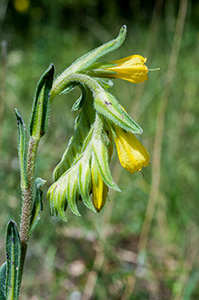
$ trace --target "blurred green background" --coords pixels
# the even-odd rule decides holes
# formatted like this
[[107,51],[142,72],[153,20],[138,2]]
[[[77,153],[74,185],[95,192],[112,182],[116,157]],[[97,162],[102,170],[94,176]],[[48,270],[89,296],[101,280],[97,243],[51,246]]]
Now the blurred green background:
[[60,0],[54,1],[40,0],[0,0],[1,75],[0,130],[1,168],[0,203],[0,264],[5,261],[5,231],[7,222],[12,219],[19,223],[20,213],[20,199],[19,174],[17,152],[17,135],[14,108],[17,107],[28,124],[36,82],[51,63],[55,64],[57,75],[61,72],[77,58],[88,51],[117,36],[120,27],[125,23],[128,28],[128,34],[124,45],[104,59],[114,60],[133,54],[139,54],[147,57],[147,66],[152,69],[160,66],[160,71],[149,72],[149,79],[146,83],[135,85],[116,79],[111,91],[144,130],[140,139],[147,148],[151,157],[151,165],[144,170],[144,177],[141,172],[131,175],[120,167],[115,153],[111,167],[113,176],[121,189],[121,193],[110,192],[109,200],[100,214],[95,214],[79,204],[82,217],[77,217],[67,210],[68,224],[49,216],[49,206],[46,200],[45,194],[52,181],[52,172],[59,160],[73,131],[75,113],[70,111],[73,103],[79,95],[79,90],[74,90],[68,95],[57,97],[52,106],[48,132],[40,142],[36,172],[38,176],[47,180],[44,190],[44,208],[39,225],[32,235],[27,258],[22,289],[22,299],[75,300],[122,299],[149,300],[199,300],[199,186],[198,182],[199,158],[198,152],[199,144],[199,103],[198,99],[199,89],[198,71],[199,61],[199,2],[183,0],[179,1],[103,0]]

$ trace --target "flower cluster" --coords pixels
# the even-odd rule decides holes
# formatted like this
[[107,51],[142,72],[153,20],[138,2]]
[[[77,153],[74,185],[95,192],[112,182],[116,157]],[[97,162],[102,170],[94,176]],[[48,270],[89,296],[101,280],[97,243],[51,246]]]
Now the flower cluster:
[[113,149],[113,141],[115,141],[118,157],[122,166],[131,173],[137,172],[141,170],[149,164],[149,155],[147,150],[134,135],[142,133],[142,129],[128,114],[113,95],[107,90],[112,84],[111,78],[119,78],[136,83],[140,83],[148,79],[148,69],[145,64],[146,59],[139,55],[135,55],[108,63],[102,63],[98,62],[99,58],[116,49],[123,43],[126,33],[126,26],[123,26],[117,38],[107,43],[85,55],[76,61],[59,76],[54,82],[51,94],[51,101],[57,94],[66,93],[76,86],[80,87],[82,91],[82,96],[73,104],[73,110],[79,110],[80,112],[75,122],[74,135],[70,140],[60,162],[54,170],[54,181],[48,192],[48,199],[50,203],[51,213],[62,218],[66,221],[65,211],[68,205],[76,215],[80,215],[77,206],[77,201],[82,201],[89,209],[99,212],[105,204],[109,188],[120,191],[111,174],[109,166]]

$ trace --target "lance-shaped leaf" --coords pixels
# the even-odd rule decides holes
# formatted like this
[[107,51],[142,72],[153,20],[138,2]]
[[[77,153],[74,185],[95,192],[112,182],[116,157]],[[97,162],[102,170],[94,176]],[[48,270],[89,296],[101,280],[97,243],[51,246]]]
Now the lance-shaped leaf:
[[93,50],[77,59],[72,65],[68,68],[54,81],[51,96],[52,101],[54,97],[58,94],[62,93],[62,91],[70,85],[73,81],[68,81],[67,78],[72,74],[76,73],[85,69],[89,69],[94,62],[98,59],[110,52],[119,48],[122,44],[124,42],[127,30],[127,28],[125,25],[121,27],[119,34],[117,38],[110,41]]
[[24,190],[27,185],[27,180],[26,161],[26,131],[25,124],[22,117],[17,109],[15,109],[16,118],[17,118],[18,137],[18,153],[20,166],[21,182],[21,187],[22,191]]
[[47,129],[48,124],[50,100],[50,92],[52,87],[54,72],[54,67],[52,64],[47,71],[43,74],[39,81],[37,85],[36,91],[34,99],[32,113],[30,123],[30,136],[31,136],[37,140],[39,140],[45,133]]
[[141,134],[142,133],[142,129],[141,128],[127,113],[119,103],[114,96],[103,89],[101,88],[102,89],[98,89],[95,91],[95,95],[94,106],[97,111],[111,121],[122,128],[127,131],[131,131],[137,134]]
[[6,269],[7,263],[5,262],[0,268],[0,299],[2,300],[6,300],[5,288],[6,284]]
[[123,25],[120,30],[117,38],[110,41],[93,50],[82,56],[74,62],[70,67],[76,70],[74,71],[86,69],[87,68],[94,62],[108,53],[115,50],[121,46],[125,39],[127,31],[127,29],[126,25]]
[[32,210],[31,219],[31,225],[29,235],[30,236],[38,223],[40,219],[40,214],[43,209],[42,196],[43,192],[42,192],[41,188],[45,183],[47,181],[40,178],[37,178],[35,181],[35,196]]
[[13,300],[13,299],[17,300],[19,296],[19,281],[20,261],[20,257],[21,247],[20,240],[16,224],[13,220],[8,223],[7,229],[6,244],[6,260],[7,264],[6,271],[6,288],[5,286],[6,298],[8,300]]

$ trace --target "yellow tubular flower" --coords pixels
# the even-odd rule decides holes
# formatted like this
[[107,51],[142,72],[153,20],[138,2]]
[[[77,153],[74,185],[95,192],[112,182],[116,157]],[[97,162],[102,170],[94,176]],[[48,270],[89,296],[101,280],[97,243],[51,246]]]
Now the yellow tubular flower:
[[92,169],[91,179],[92,181],[92,201],[95,208],[97,212],[101,212],[100,211],[103,207],[106,201],[108,190],[108,188],[104,182],[101,176],[99,170],[97,173]]
[[149,154],[145,147],[141,144],[134,134],[130,132],[126,132],[121,128],[120,127],[115,125],[114,128],[115,131],[114,138],[116,145],[119,160],[123,168],[124,168],[131,173],[137,172],[141,170],[144,166],[145,167],[149,165],[149,158],[150,160]]
[[116,66],[111,66],[113,67],[105,68],[109,71],[113,71],[117,73],[107,75],[110,77],[119,78],[134,83],[141,83],[148,79],[147,72],[148,74],[148,69],[145,63],[147,59],[139,55],[133,55],[125,58],[110,62],[112,64],[116,64]]

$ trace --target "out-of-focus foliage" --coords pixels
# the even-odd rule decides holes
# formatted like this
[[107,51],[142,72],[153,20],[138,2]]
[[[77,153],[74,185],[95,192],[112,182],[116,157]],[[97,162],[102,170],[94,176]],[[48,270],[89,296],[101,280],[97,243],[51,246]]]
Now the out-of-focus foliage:
[[[120,167],[117,160],[112,164],[113,176],[122,191],[119,195],[110,194],[110,200],[103,211],[99,214],[92,213],[80,206],[81,218],[68,214],[69,223],[65,224],[49,216],[49,208],[46,199],[40,222],[31,238],[31,245],[29,249],[23,285],[23,299],[36,299],[63,300],[83,292],[93,265],[97,275],[97,281],[93,293],[93,299],[121,299],[128,275],[133,273],[137,279],[134,293],[130,299],[187,300],[198,300],[199,269],[198,250],[199,230],[198,201],[199,194],[198,179],[199,160],[198,156],[199,136],[198,124],[199,114],[198,87],[199,43],[197,21],[199,17],[199,1],[188,1],[187,15],[176,69],[166,114],[161,161],[161,171],[159,195],[146,249],[145,256],[136,259],[139,239],[146,213],[151,184],[153,153],[153,144],[157,126],[156,117],[165,86],[165,79],[172,47],[178,11],[178,1],[112,1],[66,0],[52,1],[6,0],[0,2],[0,39],[7,42],[7,59],[1,65],[1,125],[0,138],[1,142],[0,199],[0,264],[5,260],[4,251],[5,230],[7,222],[11,219],[19,221],[20,205],[19,171],[17,153],[17,133],[14,107],[18,108],[27,124],[30,114],[35,86],[41,75],[51,63],[55,64],[56,72],[60,73],[79,56],[111,38],[116,36],[121,25],[128,24],[128,34],[124,46],[114,54],[109,54],[108,60],[115,60],[125,56],[138,53],[148,58],[147,64],[150,68],[161,67],[159,72],[149,72],[149,81],[138,86],[116,79],[112,92],[139,123],[144,130],[141,140],[151,155],[151,165],[144,170],[145,177],[140,173],[131,175]],[[79,95],[78,90],[74,90],[70,96],[64,95],[56,98],[51,108],[52,112],[48,130],[41,143],[38,154],[37,176],[47,179],[45,194],[52,181],[52,171],[60,159],[72,132],[76,113],[70,111],[74,101]],[[101,248],[105,254],[103,263],[100,268],[94,261]],[[156,25],[151,28],[152,20]],[[156,6],[156,15],[152,15]]]

